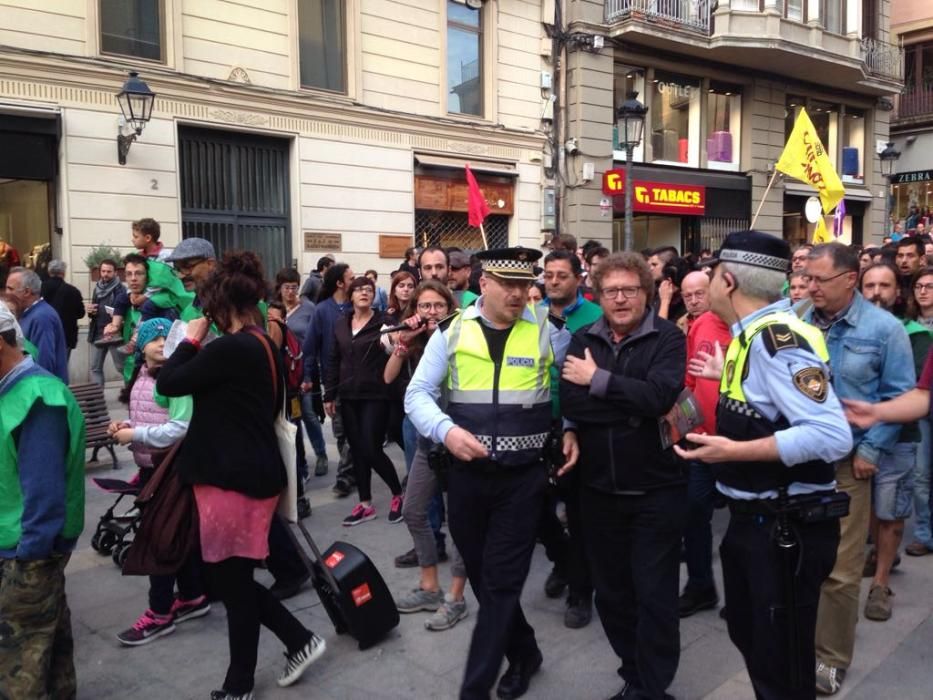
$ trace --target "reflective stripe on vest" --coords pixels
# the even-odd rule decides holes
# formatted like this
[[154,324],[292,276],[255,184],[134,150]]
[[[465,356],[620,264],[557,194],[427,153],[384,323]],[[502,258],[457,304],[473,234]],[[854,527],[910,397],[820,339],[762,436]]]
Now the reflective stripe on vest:
[[461,316],[454,320],[447,333],[448,347],[447,411],[456,424],[470,431],[490,452],[490,458],[505,465],[527,464],[539,458],[550,428],[550,370],[553,360],[546,314],[537,312],[535,323],[520,318],[511,329],[505,344],[497,387],[495,383],[495,368],[479,318],[464,320]]

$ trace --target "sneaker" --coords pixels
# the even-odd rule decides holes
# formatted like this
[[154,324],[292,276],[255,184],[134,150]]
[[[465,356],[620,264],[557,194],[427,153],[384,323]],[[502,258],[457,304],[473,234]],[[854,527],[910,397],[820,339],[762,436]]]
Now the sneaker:
[[312,510],[309,501],[307,497],[301,497],[297,499],[297,514],[299,519],[304,519],[311,516]]
[[204,594],[198,597],[190,600],[184,600],[177,596],[172,605],[170,613],[174,622],[179,623],[192,619],[203,616],[209,613],[211,608],[209,601]]
[[403,499],[401,495],[392,496],[388,518],[388,522],[392,524],[396,524],[403,521],[402,510]]
[[129,646],[137,646],[146,644],[158,638],[169,634],[175,631],[175,625],[171,615],[158,615],[148,608],[130,628],[118,634],[117,638],[120,643]]
[[211,700],[254,700],[254,696],[251,691],[247,693],[235,695],[221,689],[212,691],[210,696]]
[[396,568],[413,568],[419,566],[419,561],[415,550],[412,549],[402,555],[397,556],[394,560],[394,564]]
[[704,592],[698,592],[685,588],[678,601],[679,615],[682,618],[688,617],[700,611],[712,609],[715,609],[718,604],[718,595],[714,587]]
[[580,597],[570,594],[567,600],[567,608],[564,615],[564,626],[570,629],[579,629],[585,627],[591,622],[592,616],[592,595],[588,595],[584,597]]
[[918,557],[927,555],[933,553],[933,549],[928,548],[925,544],[916,541],[907,545],[905,549],[905,553],[911,556]]
[[401,597],[396,602],[396,607],[400,613],[412,613],[422,611],[437,611],[444,601],[444,594],[440,590],[436,591],[427,591],[418,587]]
[[307,644],[293,654],[286,654],[286,667],[282,674],[277,680],[277,684],[281,687],[287,687],[299,680],[304,671],[326,651],[326,644],[323,639],[312,633],[311,638]]
[[317,456],[314,471],[314,476],[322,476],[327,474],[329,469],[329,463],[328,458],[326,454],[322,454]]
[[461,620],[467,617],[468,613],[465,598],[458,601],[452,599],[449,594],[445,594],[443,603],[424,623],[425,628],[430,631],[441,631],[449,629],[455,625]]
[[353,489],[349,483],[342,479],[338,479],[335,484],[332,490],[335,495],[339,498],[343,498],[349,496]]
[[559,571],[556,565],[547,577],[544,587],[544,591],[547,597],[552,598],[558,598],[562,596],[567,586],[567,582],[562,573]]
[[376,512],[373,506],[365,506],[362,504],[357,504],[351,512],[343,521],[344,526],[349,527],[357,525],[364,522],[372,520],[376,518]]
[[815,689],[818,694],[823,695],[834,695],[840,690],[846,674],[846,670],[828,665],[817,660]]
[[868,619],[876,621],[887,621],[892,616],[893,604],[891,599],[894,595],[890,588],[884,587],[876,584],[871,586],[869,591],[864,610],[864,616]]

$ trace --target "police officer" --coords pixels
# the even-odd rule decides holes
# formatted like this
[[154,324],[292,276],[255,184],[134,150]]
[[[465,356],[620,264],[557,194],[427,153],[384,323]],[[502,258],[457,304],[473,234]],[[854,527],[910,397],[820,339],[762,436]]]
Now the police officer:
[[[496,687],[499,699],[519,698],[527,691],[530,679],[543,662],[533,631],[521,611],[520,596],[528,572],[547,479],[543,453],[551,423],[549,372],[553,363],[561,364],[570,336],[549,322],[544,308],[527,306],[527,289],[535,278],[533,267],[541,252],[522,247],[478,252],[482,264],[481,297],[430,339],[406,393],[405,410],[419,432],[448,448],[453,462],[448,481],[448,516],[451,533],[464,560],[469,581],[480,605],[459,697],[466,699],[488,698],[505,655],[510,665]],[[576,462],[578,451],[575,433],[568,431],[563,436],[564,462],[558,473],[567,472]],[[435,403],[443,389],[447,399],[446,412]]]
[[[682,458],[712,463],[717,489],[726,496],[732,516],[720,549],[726,598],[726,616],[730,638],[743,654],[757,699],[779,700],[815,697],[814,635],[820,586],[832,569],[839,537],[838,510],[845,507],[845,497],[835,494],[834,461],[845,457],[852,449],[851,433],[829,380],[828,354],[820,331],[799,320],[779,298],[790,258],[787,242],[759,231],[729,233],[716,257],[704,263],[714,266],[710,289],[712,310],[731,326],[733,338],[727,350],[721,378],[717,422],[718,435],[687,434],[694,449],[675,448]],[[707,363],[703,376],[715,375],[714,359]]]

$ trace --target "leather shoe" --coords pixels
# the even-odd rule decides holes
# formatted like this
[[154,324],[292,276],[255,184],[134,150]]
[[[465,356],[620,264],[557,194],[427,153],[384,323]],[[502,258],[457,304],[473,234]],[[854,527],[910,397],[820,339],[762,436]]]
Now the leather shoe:
[[523,696],[528,690],[531,678],[541,667],[543,660],[540,650],[536,650],[534,654],[525,660],[511,664],[501,678],[496,690],[497,697],[503,700],[511,700]]
[[563,574],[559,571],[556,565],[547,577],[544,587],[545,596],[552,599],[561,597],[566,589],[568,584]]
[[396,557],[394,561],[395,568],[413,568],[419,566],[419,561],[416,553],[414,549],[412,549],[407,552]]
[[592,594],[583,597],[579,597],[572,594],[568,597],[564,618],[565,627],[572,629],[579,629],[588,625],[592,618]]
[[706,591],[696,591],[689,589],[685,589],[679,599],[678,604],[680,618],[688,617],[698,612],[705,610],[714,609],[718,605],[719,599],[715,588],[711,588]]

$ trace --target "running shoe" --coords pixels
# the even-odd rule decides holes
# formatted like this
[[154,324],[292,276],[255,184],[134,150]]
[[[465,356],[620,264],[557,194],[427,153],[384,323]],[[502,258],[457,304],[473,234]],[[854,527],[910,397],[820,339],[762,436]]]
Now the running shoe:
[[130,628],[118,634],[117,638],[120,643],[129,646],[137,646],[146,644],[158,638],[169,634],[175,631],[175,625],[171,614],[165,615],[156,614],[148,608]]

